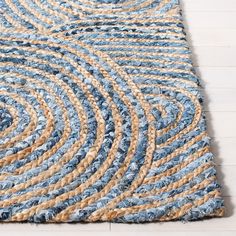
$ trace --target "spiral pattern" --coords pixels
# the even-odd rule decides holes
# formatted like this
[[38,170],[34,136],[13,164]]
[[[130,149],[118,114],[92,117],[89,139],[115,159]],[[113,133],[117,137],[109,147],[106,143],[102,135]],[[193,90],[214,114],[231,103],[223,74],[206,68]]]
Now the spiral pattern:
[[91,19],[111,17],[116,17],[125,18],[130,17],[134,18],[139,17],[141,13],[144,17],[148,17],[151,15],[156,15],[172,13],[176,13],[178,6],[178,0],[126,0],[128,1],[120,0],[67,0],[63,1],[59,0],[2,0],[0,3],[0,22],[4,28],[20,28],[24,31],[31,30],[44,31],[61,24],[66,21],[67,22],[87,19]]
[[202,98],[199,88],[199,80],[193,68],[180,14],[178,8],[178,0],[138,0],[134,1],[112,0],[49,1],[38,0],[5,0],[0,2],[2,11],[0,18],[1,27],[0,40],[0,221],[58,222],[101,221],[130,222],[163,221],[180,219],[193,220],[209,216],[222,216],[224,211],[223,203],[216,177],[212,154],[209,149],[209,142],[202,105]]

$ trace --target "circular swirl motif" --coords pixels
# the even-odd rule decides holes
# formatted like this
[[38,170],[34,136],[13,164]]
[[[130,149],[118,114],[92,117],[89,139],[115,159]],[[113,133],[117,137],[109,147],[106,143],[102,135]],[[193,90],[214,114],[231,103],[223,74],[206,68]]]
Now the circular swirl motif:
[[5,0],[0,2],[1,9],[0,20],[4,28],[0,36],[0,221],[58,222],[99,221],[134,222],[161,221],[180,219],[197,219],[206,216],[223,214],[223,205],[215,175],[202,106],[202,97],[198,87],[199,81],[194,71],[180,18],[173,15],[136,18],[141,13],[165,13],[175,10],[176,1],[143,0],[129,1],[120,0],[38,1],[12,0]]
[[10,126],[11,126],[13,119],[11,114],[8,109],[4,107],[0,107],[0,129],[1,133],[3,131]]
[[[144,159],[139,164],[140,166],[147,157],[149,164],[154,150],[154,126],[149,124],[153,117],[149,113],[150,107],[130,78],[116,64],[112,64],[90,48],[82,43],[73,44],[69,41],[60,43],[60,39],[46,38],[30,40],[25,37],[14,38],[8,36],[2,37],[0,50],[5,56],[0,60],[1,82],[1,103],[14,107],[20,119],[12,130],[3,136],[0,147],[1,151],[0,165],[2,174],[0,185],[1,200],[0,205],[5,207],[5,217],[14,220],[26,220],[33,216],[35,221],[42,221],[42,214],[49,205],[53,206],[57,198],[66,200],[60,207],[61,211],[66,207],[71,197],[96,196],[95,189],[108,189],[107,185],[115,189],[118,177],[124,176],[130,162],[137,158],[136,149],[140,150]],[[11,117],[6,111],[0,127],[8,128],[11,124]],[[152,138],[140,137],[140,133],[147,132],[147,126]],[[27,209],[23,215],[21,211],[25,206],[27,200]],[[18,207],[12,210],[12,204],[17,203]],[[46,198],[41,198],[42,194],[47,194]],[[112,79],[111,75],[116,76],[116,80]],[[33,215],[40,210],[40,214]]]
[[158,0],[130,0],[126,1],[120,0],[98,0],[94,1],[86,0],[67,0],[63,1],[53,0],[48,1],[41,0],[37,1],[17,0],[4,0],[0,2],[0,24],[3,28],[10,29],[12,28],[21,29],[21,31],[34,30],[44,31],[61,24],[64,22],[69,22],[79,20],[85,20],[88,18],[100,17],[107,18],[120,16],[122,17],[137,17],[141,14],[148,16],[159,13],[163,14],[176,7],[176,4],[169,0],[164,3]]

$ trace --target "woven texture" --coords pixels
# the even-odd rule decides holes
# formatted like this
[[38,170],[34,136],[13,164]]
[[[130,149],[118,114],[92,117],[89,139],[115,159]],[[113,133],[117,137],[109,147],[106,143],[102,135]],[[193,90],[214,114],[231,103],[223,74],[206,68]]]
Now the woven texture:
[[202,105],[201,89],[191,61],[190,52],[185,36],[178,0],[4,0],[0,0],[0,217],[0,221],[63,222],[98,221],[135,222],[181,220],[194,220],[209,216],[223,216],[224,209],[213,160],[213,156],[209,149],[209,142]]

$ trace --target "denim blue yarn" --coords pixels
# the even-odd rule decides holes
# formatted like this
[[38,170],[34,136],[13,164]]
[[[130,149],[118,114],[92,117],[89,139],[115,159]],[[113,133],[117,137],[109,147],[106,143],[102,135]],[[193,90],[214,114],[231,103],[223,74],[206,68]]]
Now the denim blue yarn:
[[0,131],[2,131],[9,127],[12,124],[13,120],[12,116],[11,115],[7,109],[5,108],[0,108]]
[[[34,2],[28,1],[30,7],[54,23],[47,23],[36,17],[17,0],[11,0],[21,13],[43,27],[46,31],[41,31],[33,24],[22,18],[9,7],[6,1],[1,0],[0,9],[27,30],[17,31],[17,26],[7,20],[4,14],[0,14],[0,22],[7,30],[0,33],[1,37],[0,44],[0,91],[17,94],[35,109],[38,120],[36,127],[32,134],[20,142],[0,151],[0,160],[23,149],[31,146],[42,134],[47,121],[38,101],[28,90],[36,91],[47,104],[55,120],[55,127],[46,142],[22,159],[16,160],[0,168],[0,174],[8,174],[0,183],[0,190],[7,190],[36,176],[56,164],[75,142],[80,139],[79,132],[82,128],[79,119],[79,115],[65,90],[45,76],[46,72],[67,85],[78,100],[87,116],[88,134],[83,144],[73,157],[55,173],[36,184],[12,193],[0,194],[0,201],[11,199],[57,183],[68,174],[75,170],[99,136],[97,132],[98,123],[93,108],[79,84],[72,80],[69,73],[84,85],[92,95],[105,123],[105,136],[97,155],[85,171],[68,183],[43,195],[32,197],[28,200],[0,208],[0,220],[6,221],[16,214],[67,193],[83,184],[99,170],[106,159],[114,141],[116,128],[111,107],[103,93],[98,90],[92,81],[81,73],[80,68],[88,72],[107,93],[116,107],[121,118],[122,136],[112,163],[102,176],[79,194],[62,201],[57,201],[52,207],[43,209],[28,217],[26,221],[42,223],[51,220],[66,208],[82,201],[103,190],[123,165],[132,140],[132,121],[131,112],[111,82],[103,74],[104,70],[119,88],[130,103],[139,120],[136,128],[139,133],[134,155],[119,181],[102,196],[82,209],[77,209],[69,214],[68,222],[88,221],[91,214],[101,209],[130,188],[139,177],[142,166],[147,165],[146,154],[150,147],[147,132],[150,127],[160,130],[172,124],[180,113],[176,101],[183,105],[184,110],[177,126],[161,135],[156,135],[155,142],[156,147],[149,162],[161,160],[206,131],[205,115],[203,111],[196,127],[166,145],[160,146],[174,136],[180,133],[192,123],[197,111],[193,102],[187,95],[174,89],[181,89],[194,96],[201,106],[203,97],[199,88],[200,81],[196,74],[189,56],[191,52],[186,41],[181,15],[168,17],[168,11],[179,6],[179,0],[172,0],[165,4],[152,16],[142,14],[159,6],[162,0],[153,0],[152,4],[138,8],[145,0],[137,0],[132,3],[137,9],[130,12],[123,11],[114,13],[125,0],[96,0],[97,9],[114,9],[113,13],[102,14],[90,12],[92,5],[79,0],[65,1],[57,1],[58,6],[53,6],[46,0],[39,0],[46,8],[64,15],[68,20],[62,19],[60,15],[54,16],[42,9]],[[207,152],[176,172],[148,184],[142,183],[127,197],[116,204],[115,210],[136,206],[140,206],[163,200],[190,189],[204,180],[216,176],[216,171],[213,165],[208,168],[183,185],[171,190],[154,195],[149,195],[139,198],[132,194],[148,193],[153,190],[157,190],[177,181],[189,174],[205,163],[213,163],[214,158],[211,152]],[[186,204],[191,203],[220,188],[219,184],[215,180],[206,186],[167,204],[118,217],[112,220],[116,222],[142,222],[155,221]],[[61,100],[66,108],[71,131],[67,140],[56,152],[38,166],[30,169],[19,175],[13,173],[19,168],[35,160],[56,145],[62,136],[65,124],[62,118],[63,112],[59,107],[54,97],[43,88],[17,76],[9,76],[8,73],[17,73],[29,77],[50,87]],[[199,150],[210,145],[210,138],[206,135],[160,166],[148,168],[146,178],[156,176],[182,163]],[[0,145],[6,143],[19,133],[23,132],[30,122],[31,118],[21,103],[9,95],[0,95],[0,104],[12,106],[17,112],[19,120],[16,128],[0,140]],[[196,220],[210,215],[223,208],[223,200],[219,197],[214,197],[201,205],[191,209],[178,219],[183,220]],[[6,130],[14,121],[8,109],[0,106],[0,131]],[[153,116],[153,121],[149,122],[141,101],[130,84],[134,85],[145,103],[151,107],[148,111]],[[61,46],[69,47],[96,62],[97,66]],[[109,63],[110,59],[129,79],[130,83]],[[39,69],[41,74],[20,67],[21,65]],[[166,118],[155,105],[161,105],[166,111]],[[144,16],[132,24],[133,16]],[[39,52],[43,50],[59,54],[60,56]],[[184,57],[172,57],[171,54],[181,55]],[[139,58],[153,61],[139,61]],[[79,6],[84,6],[85,10],[80,10]],[[121,17],[125,17],[126,21],[120,21]],[[41,58],[46,63],[36,61]],[[33,48],[41,50],[26,51]],[[130,4],[122,8],[129,9]],[[113,37],[121,41],[112,41]],[[76,67],[69,62],[74,61]],[[137,54],[136,46],[140,47]],[[125,56],[130,60],[121,59]],[[41,42],[33,42],[29,40],[36,40]],[[14,40],[7,40],[12,36]],[[174,73],[171,69],[178,69]],[[82,45],[76,44],[81,41]],[[158,95],[165,95],[165,98]],[[71,3],[79,7],[74,7]]]

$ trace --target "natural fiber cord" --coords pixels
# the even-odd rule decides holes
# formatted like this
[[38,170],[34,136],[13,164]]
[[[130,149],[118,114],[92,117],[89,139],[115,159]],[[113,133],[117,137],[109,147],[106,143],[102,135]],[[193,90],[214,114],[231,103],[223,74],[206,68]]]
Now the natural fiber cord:
[[216,172],[206,130],[199,79],[195,73],[184,31],[178,0],[0,0],[0,220],[10,222],[20,221],[41,222],[92,222],[97,221],[136,222],[182,220],[194,220],[210,216],[223,216],[224,209],[219,186],[216,180]]

